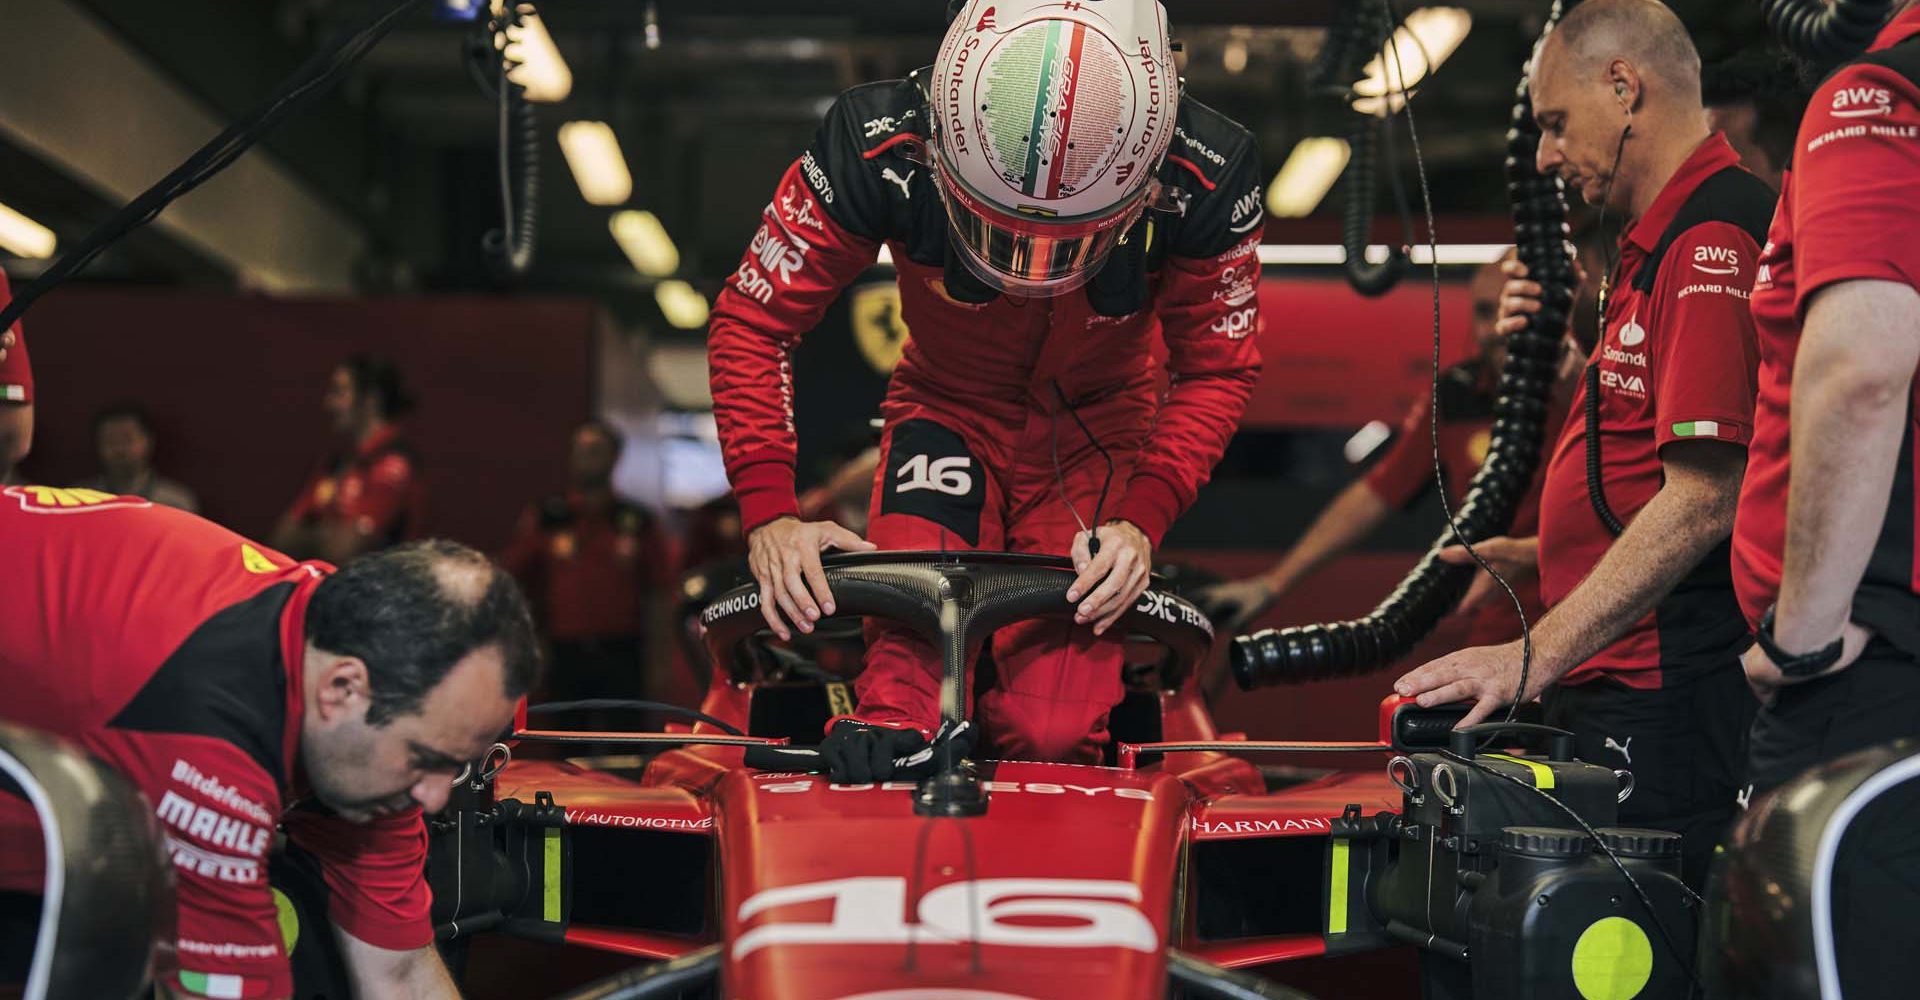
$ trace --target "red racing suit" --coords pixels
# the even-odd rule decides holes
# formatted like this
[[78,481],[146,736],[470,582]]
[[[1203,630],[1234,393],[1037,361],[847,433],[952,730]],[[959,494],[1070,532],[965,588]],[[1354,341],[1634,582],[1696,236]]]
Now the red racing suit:
[[[131,496],[17,485],[0,489],[0,551],[7,553],[0,589],[0,673],[8,681],[0,719],[64,736],[115,769],[143,792],[155,807],[174,867],[178,910],[175,940],[155,975],[177,991],[217,998],[279,998],[293,994],[286,942],[267,875],[269,850],[278,829],[319,862],[331,922],[362,941],[387,950],[413,950],[431,943],[430,896],[423,873],[428,838],[418,809],[358,826],[306,804],[297,749],[304,704],[302,680],[305,609],[329,566],[297,562],[193,515]],[[45,866],[38,822],[26,800],[0,791],[0,890],[39,892]]]
[[[1256,143],[1244,127],[1185,97],[1160,180],[1193,195],[1185,214],[1148,213],[1085,289],[1050,299],[994,295],[949,256],[946,215],[930,171],[902,155],[903,144],[927,141],[923,103],[915,84],[902,80],[866,85],[845,93],[829,111],[812,145],[781,179],[746,255],[717,301],[709,334],[711,382],[727,470],[741,506],[744,531],[796,512],[790,356],[800,338],[887,244],[897,265],[902,315],[911,332],[883,405],[882,461],[872,500],[869,536],[881,549],[1006,550],[1066,555],[1079,524],[1127,519],[1157,546],[1172,522],[1189,506],[1236,428],[1260,369],[1257,245],[1262,231],[1261,182]],[[1003,757],[1094,761],[1104,741],[1107,712],[1121,697],[1121,648],[1067,622],[1025,622],[994,637],[997,684],[980,705],[981,728]],[[855,684],[863,721],[929,729],[937,719],[939,655],[905,629],[870,621],[866,668]]]

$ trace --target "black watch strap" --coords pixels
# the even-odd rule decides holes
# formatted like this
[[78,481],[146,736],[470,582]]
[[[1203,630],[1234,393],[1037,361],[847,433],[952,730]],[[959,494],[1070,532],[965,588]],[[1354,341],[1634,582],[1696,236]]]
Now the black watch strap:
[[1795,654],[1782,649],[1774,640],[1772,635],[1775,618],[1775,606],[1768,607],[1755,634],[1755,639],[1767,656],[1786,678],[1803,679],[1821,674],[1838,662],[1844,651],[1844,637],[1837,638],[1821,649],[1806,654]]

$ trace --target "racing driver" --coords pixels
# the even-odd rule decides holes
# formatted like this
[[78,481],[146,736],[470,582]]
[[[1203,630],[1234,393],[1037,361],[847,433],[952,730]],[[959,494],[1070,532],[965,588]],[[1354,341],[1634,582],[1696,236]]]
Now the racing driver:
[[[1038,0],[971,0],[958,10],[931,70],[845,92],[828,112],[812,144],[781,178],[744,259],[718,299],[708,339],[711,382],[726,465],[749,536],[749,563],[768,625],[782,639],[835,611],[819,558],[824,549],[1006,550],[1072,557],[1074,619],[1024,622],[994,636],[995,683],[978,705],[983,733],[1005,758],[1085,762],[1099,759],[1110,709],[1122,698],[1121,646],[1099,639],[1146,589],[1152,551],[1204,482],[1236,427],[1259,371],[1258,245],[1263,219],[1256,142],[1245,128],[1180,93],[1163,6],[1153,0],[1068,4]],[[790,352],[884,245],[891,249],[910,337],[883,404],[882,458],[870,505],[869,541],[829,521],[801,521],[796,512]],[[889,778],[893,760],[924,743],[938,717],[939,654],[905,628],[870,620],[856,715],[835,717],[821,748],[837,781]],[[1151,354],[1156,336],[1165,343],[1164,367]]]
[[[337,573],[324,563],[299,563],[191,514],[131,496],[34,486],[0,487],[0,544],[9,570],[0,577],[0,659],[8,684],[0,719],[65,736],[123,775],[154,806],[173,866],[177,912],[156,976],[162,996],[275,1000],[294,995],[288,950],[267,868],[282,833],[291,851],[316,864],[327,891],[326,911],[355,996],[372,1000],[452,1000],[458,993],[433,945],[422,810],[439,811],[463,762],[478,758],[510,721],[515,700],[531,686],[539,663],[531,619],[515,583],[477,552],[449,542],[419,542],[358,559]],[[40,892],[44,862],[36,815],[16,787],[0,789],[0,895]],[[0,942],[31,941],[7,912],[0,912]]]

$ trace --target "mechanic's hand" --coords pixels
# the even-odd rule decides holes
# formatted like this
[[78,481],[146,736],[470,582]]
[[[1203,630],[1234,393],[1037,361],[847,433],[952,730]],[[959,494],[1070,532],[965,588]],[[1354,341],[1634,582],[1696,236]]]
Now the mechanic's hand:
[[[1511,585],[1517,586],[1523,581],[1538,575],[1538,537],[1513,538],[1502,536],[1474,542],[1473,550]],[[1505,598],[1505,593],[1485,570],[1477,572],[1467,593],[1457,608],[1459,612],[1469,611],[1496,597]],[[1477,565],[1465,546],[1456,544],[1445,547],[1438,554],[1439,560],[1454,565]]]
[[820,755],[828,766],[830,782],[839,783],[868,783],[888,780],[894,775],[896,758],[906,757],[927,746],[929,741],[916,729],[874,725],[843,718],[835,723],[819,747]]
[[[1416,697],[1419,706],[1428,707],[1473,700],[1474,706],[1455,728],[1465,728],[1483,721],[1499,707],[1515,702],[1522,661],[1522,644],[1517,640],[1506,644],[1465,648],[1432,661],[1404,675],[1395,682],[1394,691],[1404,697]],[[1518,692],[1517,703],[1524,704],[1539,696],[1555,677],[1539,664],[1536,647],[1536,661],[1528,672],[1526,689]]]
[[1767,656],[1764,650],[1756,642],[1742,655],[1741,660],[1748,685],[1763,705],[1771,705],[1780,686],[1802,683],[1836,673],[1849,667],[1856,661],[1876,633],[1850,620],[1845,624],[1842,634],[1842,655],[1836,663],[1821,674],[1804,678],[1787,678]]
[[1152,560],[1152,546],[1142,531],[1127,521],[1115,520],[1094,529],[1101,549],[1097,555],[1091,555],[1087,531],[1077,533],[1071,546],[1071,557],[1078,575],[1066,594],[1068,602],[1080,602],[1075,617],[1076,624],[1092,623],[1095,635],[1103,634],[1135,603],[1149,585]]
[[820,559],[821,552],[831,547],[844,551],[872,551],[876,546],[837,524],[827,521],[805,522],[789,515],[760,526],[749,535],[749,569],[760,586],[760,609],[774,634],[783,641],[792,638],[786,622],[790,619],[802,632],[810,633],[819,617],[835,614],[835,607]]
[[[1542,286],[1536,281],[1528,280],[1529,269],[1517,259],[1506,259],[1500,266],[1507,279],[1501,291],[1494,331],[1501,335],[1510,336],[1524,329],[1528,316],[1539,312],[1541,306]],[[1574,263],[1578,285],[1585,285],[1586,274],[1576,255]]]
[[1221,632],[1228,634],[1238,634],[1273,605],[1280,593],[1263,577],[1254,577],[1217,584],[1200,589],[1195,596],[1196,603]]

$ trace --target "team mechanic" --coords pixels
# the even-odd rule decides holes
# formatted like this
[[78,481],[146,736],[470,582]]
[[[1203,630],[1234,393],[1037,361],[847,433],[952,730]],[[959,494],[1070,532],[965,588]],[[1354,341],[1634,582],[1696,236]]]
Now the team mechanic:
[[[1097,640],[1145,591],[1153,547],[1195,496],[1237,425],[1259,370],[1258,244],[1263,221],[1257,148],[1247,130],[1179,92],[1163,8],[1152,0],[1120,0],[1081,8],[1035,0],[970,0],[951,24],[933,70],[848,91],[827,114],[813,145],[781,180],[745,259],[718,300],[708,342],[716,415],[768,626],[783,639],[835,609],[819,563],[822,549],[993,549],[1070,555],[1079,572],[1066,597],[1078,604],[1073,622],[1028,622],[995,635],[996,685],[979,703],[982,729],[1004,757],[1096,761],[1111,707],[1122,698],[1120,645]],[[910,338],[883,405],[883,451],[866,541],[834,523],[796,518],[789,351],[885,243],[892,248]],[[859,716],[835,718],[821,750],[838,778],[865,781],[889,776],[891,759],[922,743],[938,715],[939,654],[905,629],[870,621],[865,669],[856,682]],[[1165,390],[1150,350],[1156,333],[1166,343]]]
[[[532,684],[539,662],[529,612],[513,580],[476,552],[448,542],[415,543],[362,559],[336,573],[324,563],[298,563],[193,515],[134,497],[27,486],[0,488],[0,545],[9,565],[0,579],[0,659],[9,683],[0,718],[66,736],[127,777],[152,801],[167,838],[177,887],[177,938],[156,974],[164,995],[251,999],[289,997],[294,989],[266,866],[278,831],[317,862],[330,896],[327,908],[357,997],[415,1000],[458,996],[432,944],[422,811],[443,807],[461,763],[479,757],[511,719],[514,702]],[[37,819],[24,799],[0,791],[0,889],[38,893],[44,864]]]
[[[1396,510],[1412,504],[1435,480],[1435,465],[1429,429],[1435,411],[1431,390],[1421,394],[1404,416],[1396,440],[1367,473],[1339,493],[1283,558],[1261,574],[1203,589],[1198,600],[1223,631],[1241,632],[1303,579],[1372,533]],[[1472,327],[1478,355],[1445,371],[1439,385],[1439,442],[1446,495],[1457,508],[1486,457],[1499,378],[1506,358],[1506,332],[1497,327],[1505,261],[1482,265],[1471,280]],[[1519,636],[1519,623],[1508,601],[1491,599],[1496,592],[1485,573],[1479,575],[1458,611],[1470,617],[1466,641],[1473,644],[1500,642]],[[1475,548],[1510,580],[1531,621],[1540,615],[1538,589],[1529,560],[1523,560],[1524,576],[1508,563],[1500,545],[1489,539]],[[1513,519],[1511,545],[1524,548],[1537,523],[1540,479],[1537,474]],[[1556,392],[1546,426],[1554,429],[1565,416],[1565,396]],[[1461,564],[1471,563],[1464,546],[1449,546],[1441,551],[1442,559]]]
[[[1920,736],[1920,516],[1915,487],[1920,348],[1920,247],[1911,236],[1920,219],[1920,9],[1906,2],[1876,38],[1868,54],[1825,79],[1803,119],[1753,294],[1761,361],[1752,455],[1734,535],[1735,582],[1759,641],[1746,657],[1747,675],[1768,702],[1755,721],[1750,746],[1752,790],[1764,793],[1814,765],[1896,738]],[[1834,873],[1832,910],[1841,984],[1847,997],[1911,996],[1920,956],[1911,946],[1912,915],[1920,902],[1920,842],[1907,836],[1864,842],[1851,836]],[[1920,812],[1920,785],[1910,782],[1874,800],[1856,821],[1865,829],[1875,815],[1895,824]],[[1884,928],[1909,927],[1889,941]]]
[[[1545,701],[1546,722],[1575,731],[1580,758],[1631,769],[1637,786],[1621,809],[1621,822],[1681,832],[1687,880],[1699,886],[1714,845],[1731,818],[1744,767],[1743,736],[1755,708],[1737,663],[1748,639],[1732,589],[1728,543],[1751,430],[1756,354],[1749,298],[1759,247],[1773,204],[1773,191],[1741,167],[1724,137],[1707,129],[1696,50],[1676,16],[1655,0],[1589,0],[1573,9],[1536,50],[1531,98],[1542,133],[1537,166],[1556,172],[1591,204],[1627,213],[1617,260],[1601,290],[1602,331],[1547,469],[1541,505],[1538,559],[1543,597],[1551,609],[1533,632],[1534,657],[1521,698],[1528,701],[1558,682]],[[1521,675],[1521,643],[1461,650],[1402,676],[1395,689],[1426,704],[1475,700],[1467,725],[1513,699]],[[1510,283],[1507,296],[1522,299],[1537,309],[1538,285]]]

